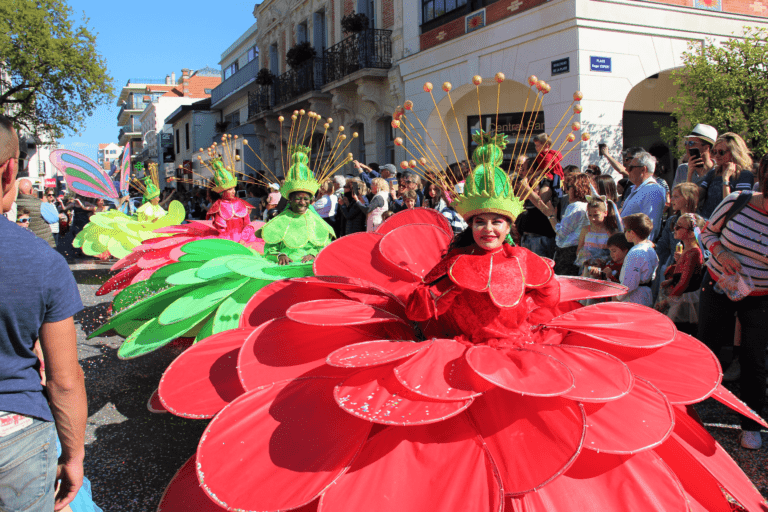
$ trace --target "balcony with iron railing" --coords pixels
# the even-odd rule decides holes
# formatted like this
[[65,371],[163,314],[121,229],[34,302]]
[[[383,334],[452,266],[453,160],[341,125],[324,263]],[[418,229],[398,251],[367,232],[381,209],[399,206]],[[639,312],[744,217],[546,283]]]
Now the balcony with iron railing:
[[273,85],[261,85],[254,91],[248,92],[248,117],[249,119],[261,113],[271,110],[274,104]]
[[374,29],[369,28],[352,35],[324,51],[324,85],[333,82],[362,69],[370,68],[387,69],[391,68],[392,55],[391,30]]
[[129,100],[123,103],[119,111],[118,116],[118,123],[121,122],[121,118],[129,111],[139,112],[144,110],[148,103],[141,101],[134,101],[129,99]]
[[303,63],[294,69],[291,70],[278,76],[273,86],[275,89],[274,105],[282,105],[311,91],[319,91],[324,84],[323,79],[323,59],[319,58],[313,58]]
[[250,83],[254,82],[259,69],[259,59],[254,59],[213,89],[211,93],[211,104],[214,105]]
[[124,125],[119,127],[120,129],[118,138],[121,145],[125,144],[126,141],[124,139],[135,137],[140,137],[141,131],[141,127],[139,122],[134,124],[130,124]]

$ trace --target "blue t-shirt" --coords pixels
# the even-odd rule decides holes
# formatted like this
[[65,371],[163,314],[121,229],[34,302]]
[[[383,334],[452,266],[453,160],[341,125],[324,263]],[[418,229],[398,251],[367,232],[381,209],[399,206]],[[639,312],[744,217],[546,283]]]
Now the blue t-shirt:
[[0,411],[12,412],[49,421],[54,421],[42,389],[37,356],[32,351],[42,324],[60,321],[71,317],[83,308],[75,280],[64,258],[40,238],[0,216],[0,302]]

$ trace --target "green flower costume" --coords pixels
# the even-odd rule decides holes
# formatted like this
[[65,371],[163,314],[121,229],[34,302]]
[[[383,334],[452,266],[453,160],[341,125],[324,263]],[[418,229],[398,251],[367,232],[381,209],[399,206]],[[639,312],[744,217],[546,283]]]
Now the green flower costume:
[[[113,316],[89,337],[94,337],[112,330],[127,338],[117,352],[120,358],[134,358],[151,352],[180,337],[195,337],[195,342],[214,334],[238,327],[246,303],[261,288],[280,279],[312,276],[313,262],[301,263],[301,259],[308,254],[315,255],[331,241],[333,232],[329,225],[309,208],[304,214],[298,215],[288,209],[266,224],[257,234],[265,240],[265,255],[232,240],[211,238],[193,241],[172,249],[167,256],[172,263],[155,270],[149,278],[126,287],[116,297],[113,304]],[[314,194],[319,186],[307,166],[309,148],[291,147],[293,162],[285,183],[286,195],[298,191]],[[287,255],[293,262],[287,265],[277,265],[279,254]]]
[[[153,231],[182,223],[186,217],[185,209],[179,201],[172,201],[167,212],[160,206],[150,202],[161,195],[156,181],[156,163],[151,169],[150,174],[144,178],[142,186],[145,203],[137,211],[135,215],[129,216],[117,210],[96,213],[92,215],[89,222],[73,241],[73,247],[82,249],[85,254],[104,258],[111,256],[121,259],[129,255],[134,247],[140,245],[146,240],[164,235]],[[137,170],[143,169],[143,165],[137,164]]]

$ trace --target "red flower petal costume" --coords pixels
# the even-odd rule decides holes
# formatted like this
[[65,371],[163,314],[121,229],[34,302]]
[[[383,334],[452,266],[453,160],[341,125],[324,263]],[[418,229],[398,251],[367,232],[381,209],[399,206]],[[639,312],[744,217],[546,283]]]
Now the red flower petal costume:
[[684,407],[712,396],[744,414],[755,415],[720,385],[721,369],[714,355],[695,339],[678,332],[666,317],[648,308],[624,303],[603,303],[579,309],[571,300],[623,293],[617,284],[553,276],[549,262],[524,249],[506,246],[492,254],[466,248],[440,259],[452,236],[441,215],[419,208],[394,215],[375,232],[347,236],[329,245],[315,260],[316,276],[276,282],[260,290],[247,306],[238,329],[215,335],[187,350],[164,372],[159,395],[168,411],[185,417],[213,418],[201,440],[195,457],[174,477],[160,505],[160,511],[183,510],[194,500],[197,510],[450,511],[730,510],[721,488],[748,510],[766,510],[766,503],[738,467]]

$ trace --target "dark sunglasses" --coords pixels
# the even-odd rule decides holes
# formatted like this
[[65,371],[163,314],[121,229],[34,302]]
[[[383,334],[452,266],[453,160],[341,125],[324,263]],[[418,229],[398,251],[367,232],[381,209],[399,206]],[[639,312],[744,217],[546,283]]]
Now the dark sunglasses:
[[22,219],[18,219],[17,218],[16,223],[29,223],[30,221],[30,219],[29,218],[26,218]]
[[730,153],[730,151],[728,150],[713,150],[713,153],[714,155],[723,156]]
[[697,143],[694,141],[692,141],[688,140],[690,141],[685,141],[684,145],[687,147],[694,147]]
[[674,228],[675,231],[680,230],[682,229],[687,231],[691,229],[690,228],[680,225],[675,225]]

